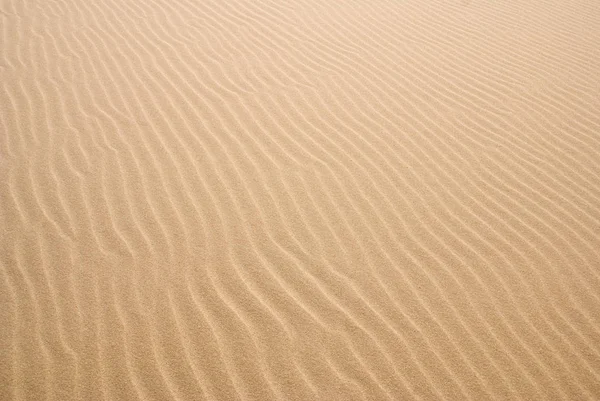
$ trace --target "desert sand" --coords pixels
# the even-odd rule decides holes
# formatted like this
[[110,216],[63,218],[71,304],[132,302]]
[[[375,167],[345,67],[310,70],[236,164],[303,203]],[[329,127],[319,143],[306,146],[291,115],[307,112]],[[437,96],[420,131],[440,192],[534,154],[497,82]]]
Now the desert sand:
[[344,400],[600,400],[600,2],[593,0],[1,0],[0,21],[0,400]]

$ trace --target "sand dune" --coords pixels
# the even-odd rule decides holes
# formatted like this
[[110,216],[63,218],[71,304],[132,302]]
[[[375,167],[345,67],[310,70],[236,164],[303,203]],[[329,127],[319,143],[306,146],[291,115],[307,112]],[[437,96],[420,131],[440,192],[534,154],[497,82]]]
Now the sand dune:
[[350,0],[346,1],[206,0],[2,0],[0,10],[0,400],[599,400],[600,392],[600,4],[595,0]]

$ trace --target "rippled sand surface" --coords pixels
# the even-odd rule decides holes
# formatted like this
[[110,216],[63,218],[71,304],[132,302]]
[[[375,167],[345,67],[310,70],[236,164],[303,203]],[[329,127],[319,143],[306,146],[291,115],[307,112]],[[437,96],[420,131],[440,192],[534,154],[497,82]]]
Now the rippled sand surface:
[[0,400],[347,400],[600,400],[600,2],[594,0],[0,0]]

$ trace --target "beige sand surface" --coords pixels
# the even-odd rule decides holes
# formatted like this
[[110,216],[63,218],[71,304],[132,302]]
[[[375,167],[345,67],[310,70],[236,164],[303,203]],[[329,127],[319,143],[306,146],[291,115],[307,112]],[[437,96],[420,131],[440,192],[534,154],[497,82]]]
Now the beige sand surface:
[[0,400],[600,400],[600,1],[590,0],[0,0]]

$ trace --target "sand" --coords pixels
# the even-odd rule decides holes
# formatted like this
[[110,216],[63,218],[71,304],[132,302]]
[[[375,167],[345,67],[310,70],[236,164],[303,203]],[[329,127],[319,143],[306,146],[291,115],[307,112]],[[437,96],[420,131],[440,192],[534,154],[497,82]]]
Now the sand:
[[0,400],[600,400],[600,2],[593,0],[1,0],[0,19]]

